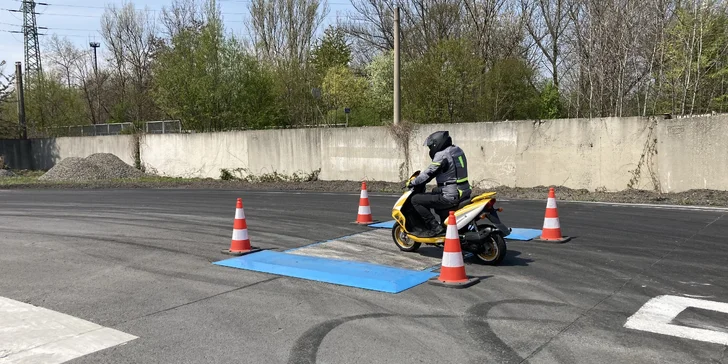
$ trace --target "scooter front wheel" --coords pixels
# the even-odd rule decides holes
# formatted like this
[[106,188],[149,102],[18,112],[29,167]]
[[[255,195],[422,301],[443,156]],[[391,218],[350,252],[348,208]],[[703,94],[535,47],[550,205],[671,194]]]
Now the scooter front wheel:
[[419,249],[422,243],[412,241],[404,230],[399,224],[395,223],[394,227],[392,229],[392,237],[394,241],[398,248],[402,251],[409,252],[413,252]]

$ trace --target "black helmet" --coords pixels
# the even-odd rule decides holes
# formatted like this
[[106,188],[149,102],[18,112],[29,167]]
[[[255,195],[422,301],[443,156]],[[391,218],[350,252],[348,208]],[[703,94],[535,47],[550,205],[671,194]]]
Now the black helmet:
[[448,131],[438,131],[428,136],[424,144],[426,146],[429,148],[429,155],[431,159],[433,158],[436,153],[452,145],[452,140],[450,136]]

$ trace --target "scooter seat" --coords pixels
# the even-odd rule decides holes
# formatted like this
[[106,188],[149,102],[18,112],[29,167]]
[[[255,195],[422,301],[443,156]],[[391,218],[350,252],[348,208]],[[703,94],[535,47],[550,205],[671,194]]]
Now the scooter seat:
[[459,204],[457,207],[458,211],[459,210],[472,203],[472,198],[470,199],[468,199],[461,202]]

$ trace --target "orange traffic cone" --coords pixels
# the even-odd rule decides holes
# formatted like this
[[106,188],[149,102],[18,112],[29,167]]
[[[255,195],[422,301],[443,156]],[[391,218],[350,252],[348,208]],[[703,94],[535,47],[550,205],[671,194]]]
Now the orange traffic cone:
[[549,192],[542,233],[539,239],[534,239],[538,241],[557,243],[563,243],[570,240],[570,237],[566,237],[562,236],[554,188],[552,187]]
[[431,284],[456,288],[465,288],[479,282],[480,279],[476,277],[468,277],[465,272],[464,261],[458,232],[456,219],[453,211],[451,211],[448,218],[444,249],[439,277],[429,280]]
[[356,222],[358,224],[370,224],[374,222],[373,219],[366,186],[366,182],[362,182],[362,186],[361,190],[359,207],[358,210],[358,214]]
[[222,251],[223,253],[238,256],[261,250],[260,249],[252,247],[249,237],[245,215],[241,198],[237,198],[237,203],[230,249]]

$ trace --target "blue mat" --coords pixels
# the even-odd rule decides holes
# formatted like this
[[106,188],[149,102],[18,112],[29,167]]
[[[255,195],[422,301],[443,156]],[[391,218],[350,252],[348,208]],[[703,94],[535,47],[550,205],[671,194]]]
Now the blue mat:
[[531,240],[540,236],[543,230],[536,229],[513,228],[510,235],[507,236],[506,239],[511,240],[520,240],[527,241]]
[[[540,236],[543,230],[537,229],[513,228],[511,234],[505,238],[512,240],[518,240],[527,241],[531,240]],[[382,222],[368,225],[368,227],[374,228],[387,229],[391,229],[395,223],[395,219],[390,221]]]
[[390,221],[382,222],[368,225],[368,227],[374,228],[391,229],[394,227],[395,221],[396,220],[392,220]]
[[346,286],[390,293],[398,293],[425,282],[439,274],[428,271],[418,271],[360,262],[298,255],[264,250],[262,251],[212,263],[217,265],[311,280]]

